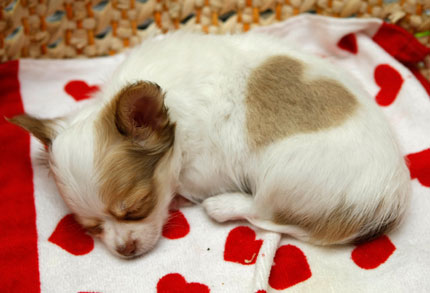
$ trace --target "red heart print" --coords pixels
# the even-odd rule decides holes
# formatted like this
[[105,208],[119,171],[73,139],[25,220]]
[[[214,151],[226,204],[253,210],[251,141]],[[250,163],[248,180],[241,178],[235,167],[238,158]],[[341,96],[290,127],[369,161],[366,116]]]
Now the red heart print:
[[95,85],[91,86],[86,83],[85,81],[77,80],[73,80],[69,82],[64,86],[64,90],[77,101],[85,100],[86,99],[90,98],[93,93],[99,90],[99,86]]
[[250,228],[246,226],[240,226],[231,230],[228,235],[225,244],[224,256],[224,260],[227,261],[239,263],[245,265],[250,265],[255,264],[261,247],[264,240],[256,240],[256,235],[254,231]]
[[357,54],[358,50],[357,42],[355,34],[351,33],[342,37],[337,44],[338,47],[344,50],[348,51],[353,54]]
[[394,245],[386,235],[380,237],[369,242],[358,245],[351,253],[351,257],[355,264],[361,268],[366,269],[372,269],[376,268],[385,262],[393,253],[396,249]]
[[404,80],[397,70],[387,64],[381,64],[376,67],[374,73],[374,77],[376,84],[380,87],[380,91],[376,94],[376,102],[381,106],[387,106],[393,103],[397,96],[402,86]]
[[181,211],[177,210],[175,211],[171,210],[170,212],[169,210],[169,217],[168,221],[164,226],[162,231],[162,235],[166,238],[171,239],[177,239],[185,237],[189,232],[190,228],[189,224],[187,220]]
[[406,157],[409,162],[409,167],[411,178],[414,179],[416,178],[421,184],[427,187],[430,187],[430,149],[427,149],[420,152],[407,155]]
[[48,240],[52,243],[56,244],[68,252],[74,255],[83,255],[87,254],[93,250],[94,246],[94,241],[92,237],[88,235],[82,227],[78,224],[74,218],[73,214],[69,214],[61,219],[54,231],[51,235]]
[[157,293],[185,293],[183,292],[192,293],[206,293],[210,292],[209,287],[203,284],[199,283],[187,283],[185,279],[181,274],[176,273],[172,273],[164,276],[158,281],[157,286]]
[[299,248],[293,245],[283,245],[277,249],[274,259],[274,263],[272,266],[269,278],[269,285],[273,288],[277,290],[283,290],[306,280],[310,278],[312,275],[310,268],[305,255]]

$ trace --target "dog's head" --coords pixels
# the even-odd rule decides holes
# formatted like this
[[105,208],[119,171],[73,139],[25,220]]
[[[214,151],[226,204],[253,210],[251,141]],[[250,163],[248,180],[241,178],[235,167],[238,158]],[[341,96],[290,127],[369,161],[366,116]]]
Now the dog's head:
[[45,145],[48,153],[49,164],[61,195],[80,223],[90,233],[100,238],[114,254],[128,258],[138,256],[151,249],[160,237],[162,228],[168,213],[168,207],[173,192],[169,176],[170,169],[169,161],[172,154],[175,125],[170,122],[164,102],[164,94],[158,85],[148,82],[138,82],[127,86],[114,96],[109,98],[107,102],[91,105],[69,118],[46,120],[37,119],[28,115],[20,115],[9,120],[29,131]]

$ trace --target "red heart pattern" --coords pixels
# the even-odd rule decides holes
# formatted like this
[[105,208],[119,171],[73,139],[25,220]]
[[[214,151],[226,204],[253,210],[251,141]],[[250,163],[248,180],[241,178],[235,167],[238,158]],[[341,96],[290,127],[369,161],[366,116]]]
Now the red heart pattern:
[[246,226],[240,226],[231,230],[228,235],[225,243],[224,256],[224,260],[227,261],[239,263],[243,265],[250,265],[255,264],[261,247],[263,243],[263,240],[256,240],[256,235],[254,231],[250,228]]
[[394,245],[387,236],[384,235],[380,237],[369,242],[358,245],[351,253],[351,257],[355,264],[361,268],[368,270],[369,269],[375,269],[386,261],[393,253],[396,249]]
[[410,154],[406,156],[409,163],[409,167],[410,173],[412,179],[417,179],[423,185],[430,188],[430,149],[427,149],[420,152]]
[[87,254],[93,250],[94,246],[94,241],[92,237],[88,235],[85,231],[76,221],[73,214],[68,214],[60,220],[56,227],[54,231],[51,235],[48,240],[52,243],[57,245],[68,252],[74,255],[83,255]]
[[357,54],[358,50],[357,42],[355,34],[351,33],[350,33],[341,38],[337,44],[338,47],[349,52],[353,54]]
[[376,94],[376,102],[381,106],[388,106],[393,103],[397,96],[401,88],[404,81],[402,77],[396,69],[387,64],[381,64],[376,67],[374,73],[374,77],[376,84],[380,87],[380,91]]
[[95,85],[89,86],[85,81],[77,80],[72,80],[67,83],[64,87],[65,92],[69,94],[71,96],[77,101],[85,100],[86,99],[90,98],[93,93],[99,90],[99,86]]
[[272,266],[269,278],[269,285],[273,288],[277,290],[283,290],[306,280],[310,278],[312,275],[310,268],[305,255],[299,248],[293,245],[283,245],[277,249],[274,259],[274,263]]
[[199,283],[188,283],[182,275],[177,273],[172,273],[164,276],[158,281],[157,286],[157,293],[186,293],[184,292],[191,293],[206,293],[210,292],[209,287],[203,284]]
[[177,210],[176,211],[172,210],[170,211],[169,212],[169,217],[168,221],[164,226],[162,231],[162,235],[166,238],[171,239],[177,239],[185,237],[189,232],[190,228],[189,224],[187,220],[181,211]]
[[[294,245],[282,245],[276,252],[270,274],[269,285],[275,290],[283,290],[305,281],[312,276],[309,264],[303,251]],[[257,240],[255,231],[244,225],[231,230],[226,239],[224,251],[224,260],[245,265],[255,264],[263,242],[262,238]],[[48,240],[70,253],[78,256],[90,253],[94,248],[94,241],[76,221],[71,213],[62,218]],[[358,245],[351,251],[351,259],[359,267],[366,270],[375,269],[387,261],[397,248],[386,235],[372,241]],[[381,106],[388,106],[392,104],[400,91],[404,81],[400,73],[389,64],[379,64],[374,71],[374,81],[381,88],[374,99]],[[204,284],[193,282],[188,283],[183,275],[176,273],[170,273],[159,279],[156,287],[158,293],[177,293],[181,292],[200,293],[210,292],[209,287]],[[411,179],[417,179],[423,186],[430,187],[430,148],[425,150],[407,155],[411,177]],[[373,40],[378,43],[389,53],[400,60],[413,58],[421,60],[426,52],[422,49],[409,46],[398,48],[406,42],[395,41],[389,43],[385,42],[387,29],[378,31]],[[182,212],[176,209],[169,211],[169,220],[163,227],[162,234],[165,238],[172,239],[184,238],[190,231],[190,225]],[[93,93],[99,90],[99,85],[90,85],[81,80],[71,80],[64,87],[65,92],[78,102],[90,98]],[[358,54],[357,36],[352,33],[344,36],[338,41],[337,46],[341,49],[354,54]],[[182,204],[181,199],[172,202],[172,208],[179,208]],[[266,290],[259,290],[254,293],[266,293]],[[397,30],[396,26],[391,25],[390,30]],[[78,293],[98,293],[91,291],[86,291]],[[415,38],[409,36],[410,40],[416,42]],[[400,33],[395,37],[400,39]]]

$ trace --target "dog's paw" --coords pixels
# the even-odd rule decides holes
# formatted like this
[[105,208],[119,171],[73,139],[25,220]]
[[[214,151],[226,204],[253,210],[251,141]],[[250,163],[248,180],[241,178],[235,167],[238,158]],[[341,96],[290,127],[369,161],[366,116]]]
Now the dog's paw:
[[234,220],[243,219],[252,214],[253,208],[253,201],[251,197],[240,193],[227,193],[211,197],[203,201],[202,205],[206,211],[209,216],[218,222],[225,222],[230,220]]
[[203,201],[202,205],[204,208],[207,214],[213,219],[218,222],[225,222],[231,219],[232,215],[231,214],[231,207],[229,207],[229,203],[224,199],[222,197],[216,196],[207,199]]

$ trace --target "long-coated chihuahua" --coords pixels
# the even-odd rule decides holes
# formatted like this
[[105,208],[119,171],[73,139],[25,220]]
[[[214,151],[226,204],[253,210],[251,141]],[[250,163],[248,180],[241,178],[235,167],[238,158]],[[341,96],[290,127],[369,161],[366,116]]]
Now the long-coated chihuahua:
[[10,121],[26,129],[47,146],[49,164],[60,193],[83,227],[103,241],[112,253],[129,259],[149,251],[159,239],[163,225],[167,221],[169,205],[175,194],[180,194],[192,201],[201,203],[209,216],[219,222],[244,219],[261,228],[290,235],[299,239],[322,245],[347,243],[375,237],[392,229],[399,223],[407,206],[410,190],[408,169],[389,125],[367,92],[346,73],[328,62],[293,49],[282,40],[253,33],[234,36],[206,36],[197,34],[175,33],[166,37],[149,40],[134,50],[96,97],[80,110],[65,117],[47,120],[24,115],[14,117]]

